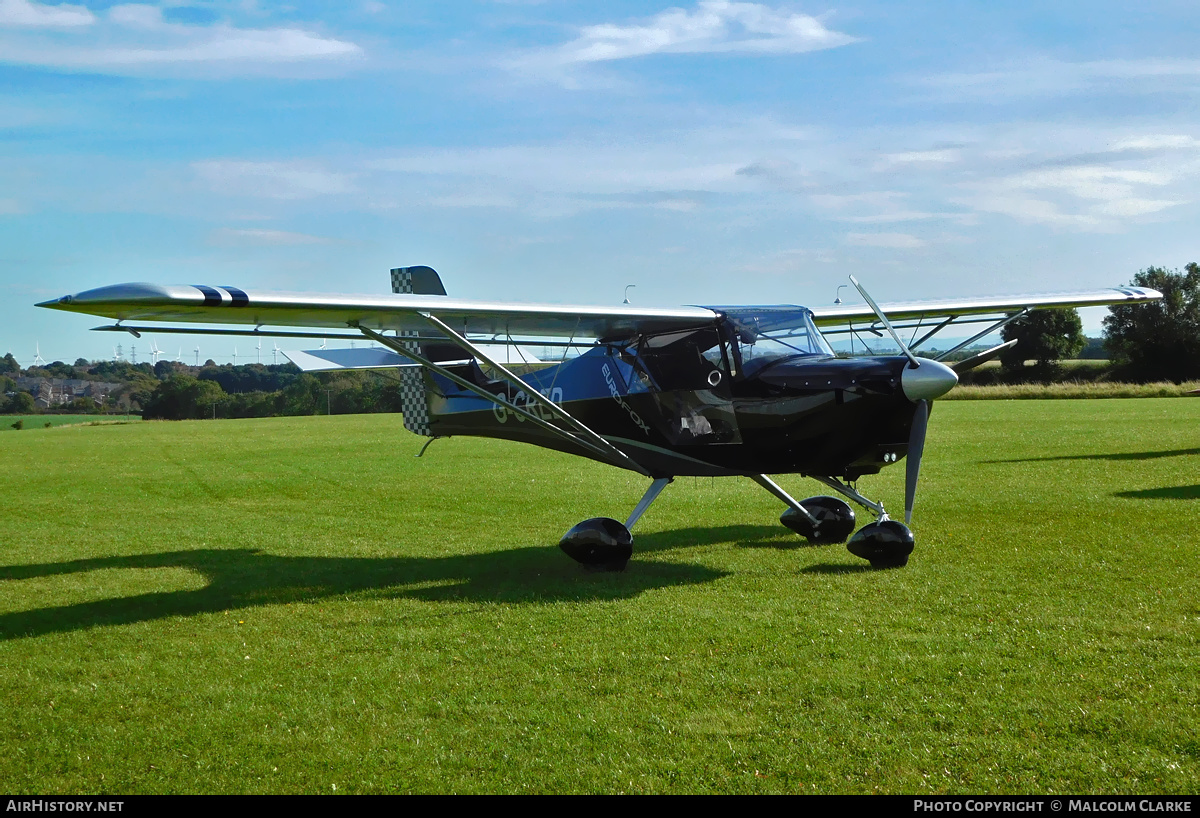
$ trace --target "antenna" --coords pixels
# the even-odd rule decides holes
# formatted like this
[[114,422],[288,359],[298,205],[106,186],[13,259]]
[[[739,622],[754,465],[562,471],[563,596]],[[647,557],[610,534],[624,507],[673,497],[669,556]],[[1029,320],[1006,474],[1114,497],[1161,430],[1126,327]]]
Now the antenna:
[[629,284],[625,287],[623,304],[630,304],[631,302],[629,301],[628,292],[630,288],[635,288],[637,284]]
[[131,362],[134,366],[137,364],[136,351],[136,345],[131,345],[130,354],[131,358]]

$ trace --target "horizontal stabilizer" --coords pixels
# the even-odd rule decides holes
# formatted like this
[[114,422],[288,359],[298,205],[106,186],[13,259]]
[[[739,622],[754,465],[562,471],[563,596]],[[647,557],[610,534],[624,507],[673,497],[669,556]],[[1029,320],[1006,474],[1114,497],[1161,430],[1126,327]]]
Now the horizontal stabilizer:
[[303,351],[284,351],[284,355],[304,372],[310,372],[352,369],[356,370],[389,369],[404,366],[419,367],[416,362],[393,351],[381,348],[353,348],[351,349],[322,349]]
[[[419,367],[416,362],[400,354],[384,348],[369,347],[345,349],[322,349],[302,351],[284,351],[284,355],[304,372],[315,372],[353,369],[357,370],[390,369],[401,367]],[[536,364],[542,362],[527,349],[516,345],[502,345],[480,344],[479,348],[488,356],[504,364]],[[444,361],[446,365],[466,363],[466,359],[459,361]]]

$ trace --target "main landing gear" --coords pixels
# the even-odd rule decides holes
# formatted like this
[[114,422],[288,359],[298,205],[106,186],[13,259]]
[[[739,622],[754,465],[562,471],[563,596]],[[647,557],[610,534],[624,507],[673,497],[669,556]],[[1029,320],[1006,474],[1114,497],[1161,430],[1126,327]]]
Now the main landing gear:
[[632,555],[632,535],[629,531],[666,486],[672,482],[674,478],[667,477],[654,480],[624,525],[615,519],[601,517],[584,520],[568,531],[558,545],[569,556],[589,569],[599,571],[623,571]]
[[[905,566],[914,546],[914,538],[908,526],[889,518],[883,506],[864,497],[848,485],[833,478],[814,477],[873,513],[878,517],[850,537],[856,526],[856,516],[849,504],[835,497],[818,495],[798,502],[766,475],[755,475],[751,478],[790,507],[780,517],[780,522],[813,544],[847,543],[847,549],[853,554],[869,561],[874,568],[892,568]],[[623,571],[632,555],[633,538],[630,530],[673,478],[665,477],[654,480],[624,525],[613,518],[599,517],[582,521],[565,534],[559,545],[566,554],[590,570],[601,571]]]
[[[780,487],[763,474],[752,478],[789,507],[780,518],[781,523],[813,544],[844,543],[856,526],[854,510],[845,502],[835,497],[819,496],[796,501]],[[850,538],[847,549],[853,554],[869,561],[872,567],[879,569],[905,566],[915,545],[911,530],[904,524],[889,518],[882,505],[869,500],[847,485],[830,477],[814,477],[877,515],[877,520],[866,525]]]

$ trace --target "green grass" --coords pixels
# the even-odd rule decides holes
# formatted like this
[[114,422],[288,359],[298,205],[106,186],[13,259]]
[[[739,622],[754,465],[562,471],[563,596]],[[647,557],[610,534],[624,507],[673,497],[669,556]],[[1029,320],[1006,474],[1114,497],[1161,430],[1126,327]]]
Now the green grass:
[[[637,475],[517,444],[456,438],[436,441],[423,459],[397,416],[377,415],[35,429],[2,438],[5,522],[0,569],[1,789],[11,792],[593,792],[1200,792],[1200,586],[1195,519],[1200,493],[1200,400],[940,402],[933,413],[914,526],[918,546],[907,568],[875,572],[840,546],[807,547],[777,523],[780,504],[748,480],[679,479],[635,529],[635,559],[624,574],[586,574],[554,547],[562,532],[585,516],[627,514],[646,484]],[[902,506],[903,467],[858,485],[893,508]],[[783,476],[785,488],[817,494],[817,484]]]
[[139,415],[115,415],[93,414],[69,415],[43,414],[35,415],[0,415],[0,431],[13,431],[13,423],[21,421],[25,430],[45,428],[47,423],[52,427],[80,425],[90,425],[134,422],[142,420]]

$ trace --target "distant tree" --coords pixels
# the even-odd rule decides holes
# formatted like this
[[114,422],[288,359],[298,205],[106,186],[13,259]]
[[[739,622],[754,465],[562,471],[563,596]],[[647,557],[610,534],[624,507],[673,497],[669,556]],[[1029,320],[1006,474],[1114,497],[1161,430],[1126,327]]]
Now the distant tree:
[[83,358],[77,358],[73,366],[77,368],[87,368],[91,366],[91,362]]
[[6,414],[34,414],[37,410],[36,402],[30,392],[18,391],[11,398],[7,400],[4,410]]
[[33,374],[37,376],[51,378],[72,378],[76,377],[76,373],[73,367],[61,361],[55,361],[42,367],[28,369],[26,374]]
[[1123,367],[1126,377],[1141,381],[1171,380],[1177,382],[1200,377],[1200,265],[1194,262],[1186,265],[1183,273],[1150,266],[1134,276],[1133,285],[1152,288],[1163,293],[1163,300],[1148,304],[1113,306],[1104,321],[1106,344],[1114,360]]
[[177,374],[158,384],[142,407],[142,415],[144,419],[166,419],[171,420],[198,419],[212,416],[214,404],[219,407],[226,402],[227,396],[217,383],[210,381],[202,381],[187,375]]
[[61,407],[73,413],[80,413],[93,414],[101,412],[101,408],[94,399],[86,397],[76,397],[68,405]]
[[1061,310],[1039,310],[1022,319],[1012,322],[1002,329],[1002,338],[1005,342],[1016,339],[1018,344],[1000,354],[1001,366],[1009,372],[1020,372],[1026,360],[1034,360],[1040,373],[1051,372],[1060,360],[1072,357],[1082,350],[1087,340],[1082,331],[1082,323],[1077,311],[1073,309]]
[[1091,337],[1089,336],[1083,349],[1077,355],[1078,359],[1099,360],[1103,360],[1108,358],[1109,354],[1105,345],[1103,337]]
[[4,374],[16,376],[20,376],[20,366],[10,351],[0,361],[0,374]]

